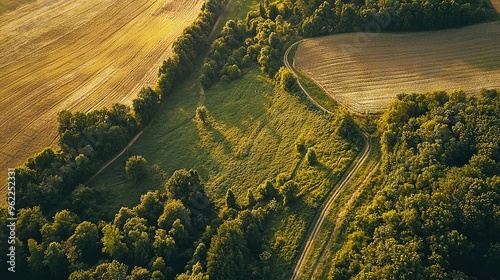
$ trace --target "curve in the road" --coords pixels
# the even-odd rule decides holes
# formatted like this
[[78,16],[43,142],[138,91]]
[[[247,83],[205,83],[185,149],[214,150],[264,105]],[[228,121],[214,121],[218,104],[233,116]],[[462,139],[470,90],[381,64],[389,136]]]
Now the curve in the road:
[[288,60],[289,54],[291,50],[292,49],[302,41],[298,41],[291,45],[286,51],[284,55],[284,62],[285,66],[289,69],[294,76],[300,89],[301,89],[306,96],[316,107],[325,112],[333,115],[333,112],[330,111],[324,107],[315,100],[311,96],[303,86],[301,82],[300,81],[299,77],[296,73],[294,69],[290,64]]
[[[349,184],[351,180],[367,159],[371,151],[372,146],[370,138],[364,131],[362,133],[365,143],[362,155],[352,167],[348,171],[341,181],[334,187],[335,191],[329,196],[325,205],[317,218],[313,228],[306,241],[303,249],[295,267],[291,279],[295,280],[299,277],[301,268],[310,252],[311,251],[313,242],[316,238],[328,212],[336,199],[345,187]],[[301,41],[298,41],[290,46],[286,51],[284,55],[284,64],[291,72],[295,77],[298,85],[303,92],[314,105],[323,111],[329,114],[334,114],[325,108],[312,98],[305,88],[302,85],[298,76],[288,59],[290,51]]]

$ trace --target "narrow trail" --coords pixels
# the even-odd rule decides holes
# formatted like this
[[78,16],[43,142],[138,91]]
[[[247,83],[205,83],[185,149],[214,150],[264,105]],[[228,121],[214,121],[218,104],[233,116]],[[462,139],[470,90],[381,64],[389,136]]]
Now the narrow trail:
[[326,113],[334,115],[332,114],[334,113],[330,111],[321,105],[315,100],[314,100],[301,83],[299,77],[296,73],[294,69],[290,64],[288,60],[288,57],[291,50],[302,41],[298,41],[291,45],[286,51],[284,55],[284,63],[286,67],[290,70],[295,77],[298,85],[303,92],[306,96],[316,107],[320,109]]
[[121,156],[131,147],[142,134],[143,133],[145,128],[139,132],[127,145],[124,149],[113,158],[110,160],[103,166],[90,178],[86,181],[84,185],[87,185],[95,178],[104,170]]
[[[323,247],[319,256],[316,260],[312,270],[311,278],[315,278],[314,277],[318,271],[321,266],[322,262],[326,255],[327,251],[332,241],[337,234],[343,224],[345,218],[345,214],[340,213],[337,218],[334,229],[329,235],[328,239],[326,243]],[[352,205],[352,203],[356,200],[359,193],[363,190],[363,186],[365,186],[368,180],[377,170],[380,165],[380,161],[370,168],[368,174],[363,181],[357,188],[350,198],[342,212],[347,212]]]
[[[372,147],[371,139],[369,135],[363,131],[362,133],[364,141],[364,146],[362,154],[351,166],[346,175],[333,187],[334,191],[329,196],[323,208],[317,217],[312,230],[306,240],[303,247],[299,258],[293,272],[291,279],[295,280],[299,278],[301,269],[312,249],[312,246],[319,233],[327,214],[337,198],[343,190],[351,181],[354,176],[361,168],[369,157]],[[286,51],[284,55],[284,64],[292,73],[295,77],[298,85],[307,97],[316,107],[329,114],[333,114],[334,113],[325,108],[316,101],[311,96],[303,86],[300,81],[300,79],[288,60],[290,51],[302,41],[298,41],[290,46]],[[324,248],[323,249],[319,259],[314,263],[316,268],[323,254]],[[367,177],[371,175],[371,171]]]

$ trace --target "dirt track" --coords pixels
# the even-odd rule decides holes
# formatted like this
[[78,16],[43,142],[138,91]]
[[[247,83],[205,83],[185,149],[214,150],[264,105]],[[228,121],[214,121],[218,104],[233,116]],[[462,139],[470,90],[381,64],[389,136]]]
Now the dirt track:
[[23,163],[26,159],[47,146],[55,146],[57,137],[57,113],[62,110],[87,111],[108,106],[116,102],[129,104],[141,87],[155,83],[158,66],[169,55],[171,42],[197,17],[203,1],[199,0],[166,1],[102,0],[88,0],[66,1],[41,0],[21,7],[15,11],[4,14],[0,25],[0,74],[2,81],[0,92],[0,148],[0,171]]
[[[362,154],[351,166],[346,172],[346,175],[332,188],[332,192],[327,199],[325,204],[318,216],[315,218],[314,225],[305,242],[293,271],[291,279],[294,280],[299,279],[302,267],[311,251],[313,243],[317,237],[328,212],[339,195],[343,190],[351,181],[354,176],[360,169],[368,158],[372,148],[371,137],[363,131],[364,148]],[[300,88],[310,101],[319,109],[328,114],[334,114],[325,108],[312,98],[305,88],[303,87],[293,66],[289,61],[289,56],[290,52],[296,45],[300,44],[301,40],[291,45],[286,51],[283,58],[285,65],[294,75]]]
[[296,66],[313,79],[338,101],[357,113],[381,113],[390,101],[399,93],[426,92],[440,90],[452,90],[460,88],[468,92],[479,92],[481,88],[500,88],[500,58],[498,47],[500,43],[500,21],[461,28],[429,32],[407,33],[358,33],[342,34],[304,40],[298,47],[295,58]]

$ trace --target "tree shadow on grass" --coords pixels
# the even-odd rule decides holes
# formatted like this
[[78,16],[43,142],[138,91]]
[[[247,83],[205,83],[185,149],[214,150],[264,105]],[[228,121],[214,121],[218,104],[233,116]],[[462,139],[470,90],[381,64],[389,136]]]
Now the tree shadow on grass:
[[[198,129],[201,137],[206,139],[208,141],[213,144],[222,146],[225,155],[227,155],[231,154],[232,146],[231,144],[226,137],[222,134],[221,130],[216,127],[214,122],[209,122],[201,124],[200,124]],[[206,136],[201,134],[206,133]]]

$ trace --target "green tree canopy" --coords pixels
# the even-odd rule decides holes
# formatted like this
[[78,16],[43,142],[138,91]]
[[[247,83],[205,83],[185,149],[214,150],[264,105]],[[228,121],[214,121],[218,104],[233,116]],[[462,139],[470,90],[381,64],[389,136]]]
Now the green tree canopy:
[[173,175],[169,178],[165,185],[165,191],[169,199],[177,199],[181,200],[183,204],[188,205],[192,205],[196,198],[197,193],[200,194],[204,194],[204,187],[201,181],[197,172],[193,170],[188,171],[184,169],[176,170]]
[[125,166],[125,170],[128,176],[136,180],[143,179],[147,174],[147,162],[145,158],[141,156],[131,156],[131,157],[127,159]]
[[244,270],[245,257],[248,249],[246,249],[244,236],[237,221],[233,220],[229,220],[224,222],[218,229],[216,235],[212,238],[209,251],[208,252],[207,264],[208,274],[210,278],[215,280],[236,279],[245,279]]

